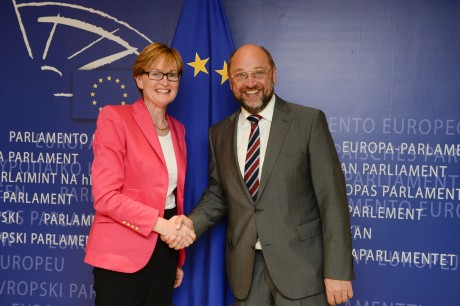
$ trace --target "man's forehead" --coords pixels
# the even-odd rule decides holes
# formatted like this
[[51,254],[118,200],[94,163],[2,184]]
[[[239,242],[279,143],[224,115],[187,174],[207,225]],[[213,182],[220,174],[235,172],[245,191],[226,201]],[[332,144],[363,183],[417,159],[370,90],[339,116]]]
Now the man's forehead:
[[270,65],[266,55],[263,51],[259,49],[259,52],[253,52],[256,50],[239,50],[234,56],[232,60],[232,70],[258,69],[263,69]]

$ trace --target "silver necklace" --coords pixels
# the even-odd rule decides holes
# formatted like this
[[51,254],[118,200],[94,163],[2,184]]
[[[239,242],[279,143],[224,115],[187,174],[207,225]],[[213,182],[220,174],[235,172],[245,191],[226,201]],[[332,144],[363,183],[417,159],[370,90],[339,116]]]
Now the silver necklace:
[[163,128],[158,127],[153,120],[152,118],[152,120],[155,127],[157,129],[161,131],[167,130],[169,127],[169,125],[168,120],[166,115],[165,114],[164,121],[166,122],[166,126]]
[[[152,121],[156,129],[161,130],[159,131],[164,131],[168,129],[169,129],[169,124],[166,114],[164,116],[164,122],[166,122],[166,126],[163,128],[158,127],[155,123],[152,116]],[[148,105],[148,104],[144,102],[146,106],[149,111],[150,115],[152,112],[152,111],[150,107],[150,105]]]

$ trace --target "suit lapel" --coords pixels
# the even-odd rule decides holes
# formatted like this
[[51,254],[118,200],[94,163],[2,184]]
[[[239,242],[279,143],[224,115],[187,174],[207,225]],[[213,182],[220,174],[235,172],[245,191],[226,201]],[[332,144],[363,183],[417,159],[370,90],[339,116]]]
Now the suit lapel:
[[270,133],[266,150],[262,171],[262,175],[259,188],[258,195],[258,199],[260,198],[264,190],[270,176],[272,170],[282,146],[290,125],[292,121],[292,114],[290,114],[290,110],[285,101],[276,96],[276,98],[274,110],[273,117],[270,129]]
[[237,151],[237,135],[238,123],[240,111],[237,111],[228,118],[225,125],[220,126],[219,130],[218,135],[223,138],[219,142],[224,146],[221,148],[219,148],[219,152],[222,152],[222,158],[227,166],[227,168],[231,169],[231,173],[241,189],[244,195],[252,202],[253,202],[252,198],[246,186],[244,181],[239,167]]
[[[292,114],[290,114],[290,109],[287,105],[286,102],[278,97],[276,97],[274,112],[270,129],[270,133],[266,150],[258,195],[257,200],[261,197],[279,153],[281,149],[289,127],[292,121]],[[229,164],[232,170],[233,175],[238,182],[243,192],[249,201],[254,204],[254,202],[249,192],[239,168],[237,153],[237,129],[239,114],[237,111],[230,119],[230,126],[226,129],[233,132],[230,136],[233,141],[231,150],[226,150],[223,152],[232,152],[229,157]]]
[[166,164],[158,137],[156,133],[155,127],[146,107],[141,98],[133,105],[133,110],[134,110],[133,114],[134,118],[145,137],[156,153],[166,168]]
[[[235,113],[230,119],[228,131],[232,131],[230,135],[228,135],[229,139],[232,139],[231,148],[227,148],[230,149],[225,152],[231,152],[229,159],[229,164],[233,174],[235,178],[243,189],[247,189],[241,174],[239,167],[237,151],[237,134],[239,115],[239,111]],[[249,196],[249,191],[248,194]]]

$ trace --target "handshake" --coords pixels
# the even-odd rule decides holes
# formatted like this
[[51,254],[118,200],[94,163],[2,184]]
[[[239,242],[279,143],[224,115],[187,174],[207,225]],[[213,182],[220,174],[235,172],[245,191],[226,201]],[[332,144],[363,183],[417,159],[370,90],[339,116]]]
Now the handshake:
[[163,241],[168,244],[170,248],[174,248],[175,250],[179,250],[189,246],[195,241],[196,237],[192,220],[184,215],[177,215],[167,220],[168,219],[159,218],[156,223],[153,230],[158,233]]

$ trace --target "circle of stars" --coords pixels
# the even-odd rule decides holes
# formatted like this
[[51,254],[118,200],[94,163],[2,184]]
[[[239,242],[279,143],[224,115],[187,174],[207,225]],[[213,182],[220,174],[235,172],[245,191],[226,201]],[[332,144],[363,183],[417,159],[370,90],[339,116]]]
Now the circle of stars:
[[111,76],[107,76],[106,78],[100,78],[92,85],[93,89],[90,94],[92,100],[91,102],[93,106],[98,107],[99,111],[101,110],[104,104],[97,100],[97,96],[96,91],[104,82],[108,83],[115,82],[112,84],[115,84],[115,88],[119,88],[121,91],[121,98],[120,102],[121,106],[126,104],[126,100],[128,96],[127,92],[125,91],[126,87],[126,85],[122,83],[121,84],[121,79],[117,78],[113,81]]

